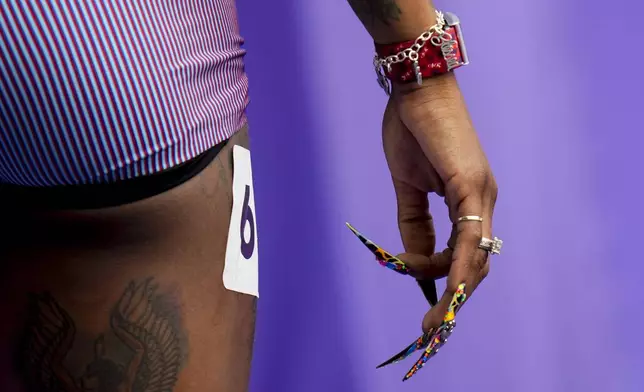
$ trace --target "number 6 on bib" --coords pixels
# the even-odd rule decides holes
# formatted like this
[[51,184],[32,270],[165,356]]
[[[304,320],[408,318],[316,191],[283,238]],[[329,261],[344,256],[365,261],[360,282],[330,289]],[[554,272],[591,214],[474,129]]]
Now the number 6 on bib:
[[256,220],[250,151],[236,144],[233,148],[233,204],[229,229],[223,278],[223,283],[226,289],[259,297],[258,282],[258,240]]

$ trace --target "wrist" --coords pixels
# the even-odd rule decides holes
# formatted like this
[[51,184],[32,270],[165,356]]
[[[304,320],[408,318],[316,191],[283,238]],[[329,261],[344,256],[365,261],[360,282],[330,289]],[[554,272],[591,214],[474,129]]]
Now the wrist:
[[452,71],[447,73],[430,78],[424,79],[422,85],[418,85],[417,83],[392,83],[392,96],[414,95],[423,96],[434,99],[444,96],[449,96],[460,91],[455,75]]
[[448,117],[455,111],[459,111],[465,104],[454,73],[447,73],[442,75],[425,80],[421,87],[414,83],[406,84],[394,84],[392,92],[391,99],[395,102],[396,106],[404,105],[414,113],[422,112],[424,117]]

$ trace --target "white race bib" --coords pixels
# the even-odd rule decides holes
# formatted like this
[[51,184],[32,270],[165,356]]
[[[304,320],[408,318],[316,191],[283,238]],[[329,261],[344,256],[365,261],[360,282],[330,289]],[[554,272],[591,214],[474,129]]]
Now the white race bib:
[[223,275],[223,283],[226,289],[259,297],[258,282],[258,241],[256,220],[250,151],[236,144],[233,148],[233,204],[227,244],[225,263]]

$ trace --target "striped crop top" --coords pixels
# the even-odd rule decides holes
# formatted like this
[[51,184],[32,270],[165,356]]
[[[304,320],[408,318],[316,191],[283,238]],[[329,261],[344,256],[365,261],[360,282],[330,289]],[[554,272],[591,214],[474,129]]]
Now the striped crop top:
[[245,110],[248,103],[248,83],[244,70],[242,40],[239,31],[234,0],[187,1],[183,0],[70,0],[66,1],[0,0],[0,183],[34,186],[48,186],[110,182],[159,172],[187,161],[228,138],[246,123]]

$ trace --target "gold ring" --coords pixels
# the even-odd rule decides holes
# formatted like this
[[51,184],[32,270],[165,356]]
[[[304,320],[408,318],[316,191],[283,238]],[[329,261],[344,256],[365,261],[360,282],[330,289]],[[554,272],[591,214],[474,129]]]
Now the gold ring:
[[473,215],[469,215],[465,216],[459,217],[457,221],[460,223],[461,222],[472,221],[483,222],[483,218],[479,216]]

